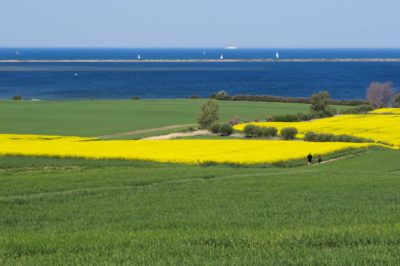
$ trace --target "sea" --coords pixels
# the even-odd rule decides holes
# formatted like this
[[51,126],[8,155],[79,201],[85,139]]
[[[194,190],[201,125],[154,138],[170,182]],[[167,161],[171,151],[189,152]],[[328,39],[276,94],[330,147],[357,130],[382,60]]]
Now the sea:
[[[251,49],[239,48],[235,49],[215,48],[20,48],[0,48],[0,99],[11,99],[15,95],[21,95],[23,99],[58,100],[87,99],[128,99],[135,96],[148,99],[161,98],[188,98],[191,94],[206,98],[211,94],[224,90],[231,95],[242,94],[263,95],[263,94],[288,97],[308,97],[319,91],[328,91],[333,99],[365,99],[367,87],[373,82],[393,81],[393,86],[400,89],[400,62],[284,62],[277,60],[269,62],[228,62],[221,60],[214,62],[57,62],[56,60],[116,60],[137,59],[139,54],[141,60],[152,59],[219,59],[222,55],[224,59],[274,59],[279,52],[279,59],[323,59],[364,58],[400,58],[400,49]],[[7,62],[3,60],[55,60],[51,62]]]

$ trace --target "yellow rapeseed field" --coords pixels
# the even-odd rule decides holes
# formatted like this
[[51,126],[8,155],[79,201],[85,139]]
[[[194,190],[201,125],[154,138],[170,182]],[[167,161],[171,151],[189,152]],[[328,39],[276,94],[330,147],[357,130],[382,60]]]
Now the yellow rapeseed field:
[[382,109],[377,109],[370,112],[371,113],[378,114],[385,113],[400,114],[400,108],[380,108]]
[[331,153],[335,151],[352,147],[356,148],[374,145],[370,143],[320,143],[299,141],[233,140],[235,139],[219,140],[119,140],[104,141],[88,138],[53,136],[0,134],[0,155],[58,156],[63,157],[76,157],[102,159],[115,158],[134,160],[147,160],[152,161],[196,164],[198,160],[202,162],[208,161],[238,163],[246,164],[267,163],[303,158],[310,152],[315,155]]
[[[316,120],[311,122],[307,121],[303,122],[268,122],[250,123],[262,127],[277,127],[279,130],[284,127],[295,127],[301,135],[305,135],[308,131],[312,131],[316,133],[329,133],[337,135],[345,134],[370,139],[374,140],[374,141],[387,143],[396,146],[395,148],[399,147],[400,143],[400,115],[381,115],[373,114],[369,115],[346,115]],[[246,124],[240,124],[233,127],[238,130],[243,130]]]

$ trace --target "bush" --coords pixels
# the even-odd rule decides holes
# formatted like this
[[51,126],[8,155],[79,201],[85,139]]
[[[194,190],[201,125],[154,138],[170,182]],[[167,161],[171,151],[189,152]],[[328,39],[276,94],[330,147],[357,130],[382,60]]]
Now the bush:
[[226,123],[224,124],[223,124],[219,127],[220,133],[224,136],[228,136],[232,134],[233,133],[233,129],[231,125]]
[[373,140],[361,138],[353,136],[343,134],[339,135],[335,135],[327,133],[322,133],[318,134],[313,132],[307,132],[307,133],[305,137],[305,141],[324,142],[360,142],[358,143],[367,142],[374,142]]
[[271,116],[266,116],[265,120],[266,122],[270,122],[274,121],[273,117]]
[[253,136],[258,137],[262,137],[263,135],[263,128],[259,127],[260,126],[255,126],[253,133]]
[[366,105],[362,105],[352,108],[346,109],[341,111],[342,114],[355,114],[368,113],[368,112],[373,110],[375,108],[372,105],[368,104]]
[[211,99],[222,100],[231,100],[232,96],[231,96],[223,90],[220,91],[216,94],[212,94],[208,97]]
[[317,134],[315,140],[315,141],[320,142],[332,142],[334,138],[334,135],[332,134],[327,133],[323,133],[321,134]]
[[191,127],[188,127],[186,131],[188,132],[192,132],[196,130],[194,127],[190,126]]
[[272,137],[276,136],[278,131],[277,128],[273,127],[265,127],[267,128],[263,128],[263,136],[266,137]]
[[316,138],[317,134],[311,131],[310,131],[306,133],[305,138],[304,140],[307,141],[316,141]]
[[219,107],[217,103],[218,102],[213,101],[212,99],[201,105],[201,111],[198,116],[198,123],[199,123],[201,127],[209,129],[208,128],[219,119],[218,111]]
[[298,120],[303,121],[307,121],[312,119],[315,118],[313,114],[311,113],[299,113],[297,114]]
[[138,96],[135,96],[131,97],[131,100],[138,100],[141,98]]
[[296,136],[298,132],[296,128],[292,127],[288,127],[286,128],[282,128],[281,130],[281,134],[282,138],[287,139],[294,139]]
[[250,137],[254,136],[254,131],[256,127],[257,126],[251,125],[253,124],[249,124],[244,127],[244,132],[246,137]]
[[20,95],[14,95],[13,98],[13,100],[22,100],[22,96]]
[[291,114],[287,114],[285,115],[273,116],[274,121],[279,122],[295,122],[299,121],[298,116],[296,115]]
[[202,96],[192,95],[190,95],[189,98],[192,99],[202,99]]
[[214,123],[210,126],[210,130],[212,133],[216,133],[215,134],[220,132],[220,127],[221,127],[219,123]]
[[392,99],[391,106],[391,107],[395,108],[399,108],[400,106],[400,94],[398,94]]
[[239,124],[240,124],[240,117],[238,116],[233,117],[235,118],[228,119],[228,124],[230,124],[232,126]]

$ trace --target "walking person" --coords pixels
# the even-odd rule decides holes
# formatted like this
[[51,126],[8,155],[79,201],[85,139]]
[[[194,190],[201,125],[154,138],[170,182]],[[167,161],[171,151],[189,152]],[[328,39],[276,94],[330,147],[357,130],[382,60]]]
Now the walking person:
[[318,157],[318,164],[321,164],[322,160],[322,158],[320,154]]
[[308,165],[311,166],[312,162],[312,156],[310,152],[309,155],[307,157],[308,161]]

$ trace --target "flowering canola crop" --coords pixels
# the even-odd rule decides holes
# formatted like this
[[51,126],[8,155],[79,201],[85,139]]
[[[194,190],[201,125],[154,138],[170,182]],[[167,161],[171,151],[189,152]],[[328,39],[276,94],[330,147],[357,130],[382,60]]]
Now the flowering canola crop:
[[356,148],[374,145],[370,143],[320,143],[297,141],[235,140],[231,139],[225,140],[122,140],[103,141],[90,138],[54,136],[0,134],[0,155],[58,156],[63,157],[76,157],[100,159],[111,159],[148,160],[153,161],[195,164],[198,160],[202,162],[208,161],[238,163],[244,164],[267,163],[303,158],[310,152],[314,154],[325,154],[352,147]]
[[380,108],[382,109],[377,109],[370,112],[370,113],[379,114],[385,113],[400,114],[400,108]]
[[[336,135],[345,134],[364,138],[371,139],[377,142],[382,142],[397,146],[397,148],[400,144],[400,114],[396,115],[369,115],[347,115],[315,120],[316,121],[294,122],[270,122],[250,123],[262,127],[277,127],[279,130],[284,127],[294,127],[303,135],[310,131],[317,133],[330,133]],[[240,124],[233,127],[238,130],[243,130],[247,124]]]

